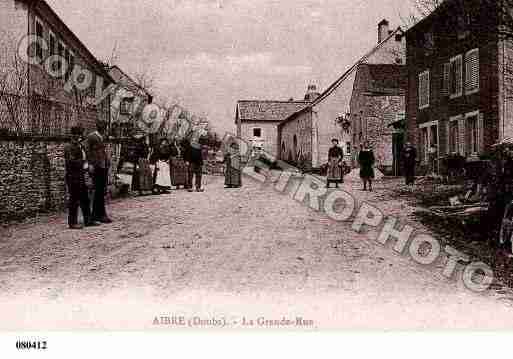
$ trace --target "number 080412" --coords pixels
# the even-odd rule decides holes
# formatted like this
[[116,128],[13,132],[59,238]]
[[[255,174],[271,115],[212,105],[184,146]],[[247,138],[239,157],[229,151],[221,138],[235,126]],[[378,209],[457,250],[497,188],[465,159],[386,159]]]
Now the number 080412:
[[16,348],[19,350],[46,350],[47,348],[47,342],[45,341],[17,341],[16,344]]

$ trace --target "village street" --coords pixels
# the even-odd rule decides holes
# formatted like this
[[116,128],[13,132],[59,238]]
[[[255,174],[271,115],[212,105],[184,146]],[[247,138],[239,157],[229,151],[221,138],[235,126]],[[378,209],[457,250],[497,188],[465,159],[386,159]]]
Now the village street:
[[[258,317],[273,320],[301,317],[312,322],[303,326],[286,326],[287,329],[346,328],[510,328],[513,318],[512,296],[509,292],[477,294],[467,290],[459,280],[447,280],[442,274],[443,265],[424,267],[352,231],[349,223],[337,223],[282,194],[246,178],[242,189],[223,189],[223,177],[208,176],[205,194],[174,191],[168,195],[130,198],[116,201],[109,206],[114,224],[80,231],[67,230],[65,214],[58,214],[2,228],[0,247],[0,305],[3,313],[0,330],[60,329],[181,329],[180,325],[160,326],[153,324],[156,316],[177,316],[225,319],[229,329],[244,327],[244,321],[255,319],[252,329],[270,328],[256,324]],[[389,215],[396,215],[406,219],[413,209],[403,201],[386,196],[385,182],[378,182],[374,193],[361,192],[358,181],[346,181],[344,188],[359,198],[379,206]],[[197,328],[214,328],[207,325],[193,325]]]

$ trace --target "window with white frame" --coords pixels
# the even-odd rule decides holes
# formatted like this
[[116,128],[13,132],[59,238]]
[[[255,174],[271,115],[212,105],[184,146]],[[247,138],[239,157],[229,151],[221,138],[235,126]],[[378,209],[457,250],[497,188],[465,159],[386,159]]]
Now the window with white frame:
[[457,55],[459,56],[453,57],[450,61],[450,84],[449,89],[450,97],[453,98],[458,97],[462,95],[463,88],[462,83],[463,78],[462,77],[463,73],[462,68],[462,55]]
[[429,70],[427,70],[419,74],[418,96],[419,100],[418,99],[419,105],[419,109],[423,109],[429,107],[430,103],[430,74]]
[[258,138],[262,136],[262,132],[261,128],[254,128],[253,131],[253,137],[258,137]]
[[480,65],[479,56],[479,49],[474,49],[466,53],[465,58],[465,92],[467,95],[470,94],[475,93],[479,91],[479,63]]

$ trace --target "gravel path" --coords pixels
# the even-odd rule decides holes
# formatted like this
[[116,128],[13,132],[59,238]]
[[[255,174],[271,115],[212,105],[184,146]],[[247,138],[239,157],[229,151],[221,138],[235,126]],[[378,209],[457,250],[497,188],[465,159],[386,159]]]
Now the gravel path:
[[[513,296],[509,292],[476,294],[464,288],[459,280],[442,277],[442,265],[424,267],[368,239],[369,233],[358,234],[352,231],[349,223],[337,223],[272,189],[246,179],[242,189],[224,189],[221,177],[209,177],[206,193],[175,191],[168,195],[131,198],[115,202],[109,207],[115,223],[81,231],[66,230],[64,213],[0,229],[0,277],[2,318],[0,329],[152,329],[211,328],[226,324],[225,328],[277,329],[360,328],[388,329],[397,328],[473,328],[480,329],[513,327]],[[375,204],[387,214],[407,219],[413,210],[403,201],[384,196],[388,182],[378,182],[374,193],[362,193],[358,182],[349,182],[343,187],[361,200]],[[169,325],[156,325],[155,317],[177,317],[185,319],[185,327],[179,320]]]

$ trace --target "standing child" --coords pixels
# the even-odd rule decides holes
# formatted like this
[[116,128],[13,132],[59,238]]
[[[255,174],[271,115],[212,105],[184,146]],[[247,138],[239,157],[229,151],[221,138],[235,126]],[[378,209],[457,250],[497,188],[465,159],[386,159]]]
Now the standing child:
[[363,191],[367,191],[367,183],[368,185],[369,191],[372,191],[372,181],[375,176],[373,167],[375,162],[375,157],[372,148],[367,140],[363,145],[358,157],[358,162],[360,166],[360,176],[363,182],[363,187],[364,185]]

